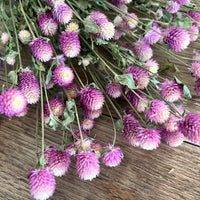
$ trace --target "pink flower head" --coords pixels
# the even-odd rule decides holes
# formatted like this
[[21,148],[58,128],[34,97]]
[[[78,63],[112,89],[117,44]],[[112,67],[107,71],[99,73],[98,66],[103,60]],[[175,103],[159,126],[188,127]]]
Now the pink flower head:
[[162,28],[157,25],[158,24],[153,24],[152,28],[153,29],[149,31],[145,34],[144,39],[145,42],[151,45],[157,43],[160,39],[162,35]]
[[167,43],[173,51],[178,52],[179,52],[186,49],[190,43],[190,35],[187,30],[183,29],[178,27],[179,28],[172,27],[165,38],[166,45]]
[[129,91],[127,95],[127,97],[128,99],[137,111],[138,112],[144,112],[147,106],[148,102],[148,98],[143,94],[137,91],[134,92],[137,94],[135,94],[131,91]]
[[[91,148],[92,143],[93,141],[89,138],[85,138],[85,140],[84,138],[82,142],[81,139],[77,140],[74,144],[74,145],[79,152],[85,150],[90,150]],[[83,132],[82,133],[83,135]]]
[[139,143],[139,146],[144,149],[147,150],[152,150],[158,148],[159,145],[161,141],[160,131],[154,128],[152,129],[147,127],[147,128],[140,127],[139,126],[138,131],[136,136]]
[[85,107],[82,107],[83,110],[87,118],[94,119],[98,118],[98,116],[99,118],[102,113],[102,108],[101,108],[97,110],[89,110]]
[[59,85],[60,86],[66,86],[70,85],[73,81],[74,78],[74,74],[71,68],[67,66],[57,66],[55,70],[53,72],[53,81]]
[[199,96],[200,94],[200,80],[199,78],[196,82],[196,91]]
[[192,72],[194,77],[198,79],[199,77],[200,79],[200,62],[192,62],[191,66],[192,64],[192,66],[189,70]]
[[183,86],[177,83],[175,80],[171,81],[169,79],[165,79],[165,82],[161,83],[159,83],[160,92],[161,96],[165,98],[167,101],[171,102],[178,101],[181,97],[183,93]]
[[151,76],[157,73],[159,69],[159,64],[157,63],[158,62],[152,59],[151,59],[149,60],[145,63],[144,63],[143,67],[148,70],[149,70],[148,73],[150,76]]
[[65,0],[46,0],[47,4],[51,7],[54,8],[55,5],[60,3],[64,4],[65,2]]
[[121,150],[120,151],[120,147],[116,147],[114,148],[111,144],[107,144],[109,145],[103,148],[106,150],[108,150],[108,153],[107,151],[104,155],[103,153],[102,161],[105,165],[110,167],[114,167],[118,166],[121,162],[124,156]]
[[69,23],[73,16],[73,12],[72,10],[67,4],[63,3],[57,3],[54,8],[53,14],[57,20],[58,21],[62,24],[66,24]]
[[33,197],[37,200],[45,200],[52,196],[55,190],[55,186],[56,184],[54,174],[50,171],[49,167],[38,170],[34,169],[30,169],[29,184],[30,188],[30,192]]
[[83,130],[91,130],[94,126],[94,120],[89,118],[84,118],[81,122],[81,126]]
[[114,98],[118,98],[122,95],[121,93],[122,89],[122,85],[119,83],[113,82],[111,82],[107,84],[106,87],[106,92],[110,97]]
[[58,24],[56,20],[54,20],[53,15],[51,11],[46,11],[46,13],[38,13],[38,17],[39,27],[42,33],[46,36],[51,36],[55,35],[58,29]]
[[13,66],[15,64],[16,60],[16,56],[7,56],[6,61],[7,64]]
[[180,6],[177,2],[173,1],[167,1],[166,9],[169,13],[173,14],[178,12],[180,8]]
[[23,69],[19,75],[18,82],[19,89],[20,89],[27,99],[28,104],[34,104],[38,102],[40,98],[40,87],[38,79],[34,73],[27,67],[28,68]]
[[198,26],[195,25],[195,23],[193,23],[191,29],[188,29],[188,31],[190,35],[190,41],[193,42],[197,40],[198,38],[199,30]]
[[74,144],[72,144],[65,147],[65,152],[69,153],[71,156],[75,155],[76,153],[76,146],[75,148]]
[[52,58],[53,54],[53,50],[50,44],[51,43],[48,43],[45,39],[41,38],[34,38],[30,44],[31,51],[34,57],[38,60],[42,62],[46,62],[50,60]]
[[153,55],[153,51],[150,46],[151,45],[147,44],[144,40],[138,40],[138,41],[134,43],[133,48],[133,50],[134,54],[138,57],[140,61],[144,62],[150,59]]
[[82,87],[81,94],[81,102],[82,106],[87,108],[89,110],[97,110],[103,107],[104,101],[104,97],[101,91],[92,87],[84,87],[83,89]]
[[10,37],[9,33],[8,32],[4,32],[1,34],[1,38],[0,39],[2,44],[4,44],[4,45],[9,41]]
[[189,13],[188,11],[188,15],[196,22],[194,24],[199,27],[200,25],[200,13],[195,11],[190,11]]
[[[44,154],[44,163],[45,165],[48,164],[49,159],[51,155],[51,151],[55,150],[54,151],[57,149],[55,147],[49,146],[45,149]],[[42,153],[40,153],[39,155],[41,158],[42,154]]]
[[6,91],[5,89],[0,96],[0,112],[1,114],[5,114],[9,117],[11,117],[15,115],[18,115],[25,111],[25,110],[27,106],[27,100],[23,93],[19,90],[15,88],[13,89],[10,88]]
[[172,147],[176,147],[182,144],[184,140],[184,135],[178,130],[173,132],[167,131],[165,128],[161,133],[162,139],[164,139],[167,144]]
[[165,104],[165,102],[157,99],[155,100],[151,103],[150,109],[146,110],[145,115],[151,122],[155,122],[157,124],[162,124],[167,121],[168,117],[169,119],[170,110],[168,106],[168,105]]
[[65,87],[69,96],[73,99],[77,98],[79,96],[78,92],[79,90],[79,86],[75,83],[71,83],[70,85],[66,86]]
[[95,152],[99,158],[101,155],[101,151],[102,153],[103,148],[101,144],[97,142],[93,143],[92,143],[90,147],[94,152],[95,150]]
[[128,4],[132,2],[132,0],[109,0],[110,3],[117,6],[123,4]]
[[52,151],[51,149],[50,155],[48,161],[48,166],[51,170],[55,176],[62,176],[69,171],[68,170],[68,169],[71,162],[70,158],[70,154],[69,153],[64,151],[64,152],[56,150],[57,149],[53,149]]
[[80,54],[81,47],[78,35],[77,33],[72,31],[73,32],[71,32],[65,31],[67,32],[63,32],[60,36],[60,45],[63,52],[66,57],[72,58],[78,56],[79,52]]
[[103,13],[99,11],[94,11],[90,14],[89,18],[93,21],[93,20],[96,21],[94,20],[98,21],[98,19],[107,19],[107,16]]
[[181,5],[185,5],[190,3],[190,0],[173,0],[176,2]]
[[149,84],[150,78],[147,72],[148,71],[144,71],[146,70],[140,68],[140,67],[135,66],[131,66],[129,67],[128,67],[125,73],[128,74],[126,73],[131,73],[133,76],[133,78],[135,82],[135,84],[138,88],[143,89]]
[[[79,130],[75,129],[74,128],[74,133],[78,138],[79,139],[81,139],[80,133]],[[84,131],[80,131],[82,132],[82,136],[85,138],[87,138],[88,137],[86,133]],[[77,139],[76,137],[74,137],[75,142]]]
[[98,157],[94,152],[90,151],[83,151],[78,154],[76,154],[76,166],[77,172],[80,178],[84,180],[90,180],[90,181],[94,178],[99,175],[100,171],[100,167]]
[[188,113],[186,117],[180,124],[180,130],[183,134],[186,137],[192,142],[197,144],[200,145],[200,116],[196,114],[189,113],[189,115]]
[[129,13],[128,15],[124,16],[123,17],[123,18],[125,22],[125,29],[128,31],[133,29],[136,28],[136,27],[138,24],[139,19],[138,18],[136,14],[134,13]]
[[22,31],[19,31],[18,35],[19,39],[23,44],[27,44],[30,39],[31,41],[31,33],[29,31],[25,30],[20,30]]

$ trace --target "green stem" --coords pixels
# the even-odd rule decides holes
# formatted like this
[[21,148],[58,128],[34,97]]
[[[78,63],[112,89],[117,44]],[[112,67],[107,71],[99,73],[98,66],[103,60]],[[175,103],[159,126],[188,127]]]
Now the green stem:
[[36,124],[35,137],[36,153],[37,157],[38,157],[38,131],[39,117],[39,104],[37,104],[36,111]]

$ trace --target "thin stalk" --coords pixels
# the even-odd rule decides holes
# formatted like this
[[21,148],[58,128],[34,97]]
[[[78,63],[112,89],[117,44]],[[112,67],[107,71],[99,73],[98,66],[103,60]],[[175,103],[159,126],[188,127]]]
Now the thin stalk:
[[37,0],[38,3],[41,8],[43,8],[43,6],[41,2],[39,1],[41,0]]
[[139,95],[132,89],[131,88],[131,92],[135,94],[142,102],[148,105],[148,103]]
[[6,81],[6,87],[8,90],[8,79],[7,68],[7,64],[8,63],[4,62],[5,75]]
[[38,155],[38,131],[39,117],[39,104],[37,104],[36,111],[36,125],[35,134],[35,138],[36,152],[37,157],[38,157],[37,153]]

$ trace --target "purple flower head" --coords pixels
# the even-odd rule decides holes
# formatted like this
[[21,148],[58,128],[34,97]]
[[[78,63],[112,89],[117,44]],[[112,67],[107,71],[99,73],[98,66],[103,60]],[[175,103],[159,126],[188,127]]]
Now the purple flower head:
[[94,126],[94,120],[89,118],[84,118],[81,122],[81,126],[83,130],[91,130]]
[[199,29],[197,25],[194,24],[196,23],[193,23],[191,29],[188,30],[188,31],[190,35],[190,41],[193,42],[197,40],[198,39]]
[[197,94],[200,95],[200,80],[199,78],[196,82],[196,86],[195,86]]
[[80,88],[79,87],[76,83],[71,83],[70,85],[66,86],[65,87],[69,96],[73,99],[77,98],[79,96],[78,92]]
[[102,113],[102,108],[101,108],[97,110],[89,110],[85,107],[82,107],[83,110],[87,118],[94,119],[98,118],[98,116],[99,118]]
[[122,89],[122,85],[119,83],[113,82],[111,82],[107,84],[106,87],[106,92],[110,97],[114,98],[118,98],[122,95],[121,93]]
[[166,9],[169,13],[173,14],[178,12],[180,8],[180,6],[177,2],[173,1],[167,1]]
[[188,15],[195,21],[194,24],[199,27],[200,25],[200,13],[195,11],[191,11],[187,13],[189,14]]
[[159,69],[159,65],[156,60],[151,59],[149,60],[145,63],[144,63],[143,67],[148,70],[149,70],[148,73],[151,77],[152,76],[157,73]]
[[192,66],[189,70],[192,72],[194,77],[198,79],[200,78],[200,62],[192,62],[191,64]]
[[190,0],[172,0],[174,1],[181,5],[185,5],[190,3]]

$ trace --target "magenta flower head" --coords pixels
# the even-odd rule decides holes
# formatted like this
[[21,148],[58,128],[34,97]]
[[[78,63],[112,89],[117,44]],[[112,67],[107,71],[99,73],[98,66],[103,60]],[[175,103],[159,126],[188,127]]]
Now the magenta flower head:
[[38,102],[40,98],[40,87],[39,82],[35,74],[27,67],[20,72],[18,80],[18,84],[19,88],[26,97],[27,99],[28,104],[34,104]]
[[5,89],[0,96],[0,113],[3,114],[7,115],[9,117],[13,117],[11,116],[22,114],[20,113],[24,112],[27,107],[27,100],[23,93],[19,90],[15,88],[13,89],[10,88],[6,91]]
[[200,25],[200,13],[195,11],[191,11],[187,13],[189,14],[188,15],[195,21],[194,24],[199,27]]
[[159,68],[159,64],[157,63],[158,62],[152,59],[151,59],[149,60],[145,63],[144,63],[143,67],[148,70],[149,70],[148,73],[151,77],[152,76],[158,72]]
[[140,67],[135,66],[131,66],[129,67],[128,67],[125,73],[128,74],[126,73],[131,73],[133,76],[133,78],[135,82],[135,84],[138,88],[143,89],[149,84],[150,79],[149,74],[145,70],[140,68]]
[[155,100],[151,103],[150,109],[146,110],[145,115],[151,122],[155,122],[157,124],[162,124],[167,121],[168,117],[169,119],[170,110],[168,106],[168,105],[165,104],[165,102],[157,99]]
[[51,7],[54,8],[55,5],[59,3],[63,3],[64,5],[65,1],[66,0],[46,0],[47,4]]
[[136,14],[134,13],[129,13],[129,15],[123,16],[123,18],[125,23],[125,27],[124,28],[128,31],[133,29],[136,28],[136,27],[138,24],[139,19],[138,18]]
[[71,68],[67,66],[57,66],[55,70],[53,72],[53,81],[60,86],[66,86],[70,85],[73,81],[74,77],[74,74]]
[[200,79],[200,62],[192,62],[191,66],[192,64],[192,66],[189,70],[192,72],[194,77],[198,79],[199,77]]
[[185,118],[180,124],[180,130],[183,134],[186,137],[192,142],[197,144],[200,145],[200,116],[196,114],[189,113]]
[[187,30],[183,29],[178,27],[179,28],[172,27],[165,38],[165,43],[168,44],[171,49],[176,52],[179,52],[186,49],[190,43],[190,35]]
[[128,4],[132,2],[132,0],[109,0],[110,4],[111,2],[112,4],[117,6],[121,4]]
[[31,51],[34,57],[38,60],[42,62],[46,62],[50,60],[52,58],[53,54],[53,50],[50,44],[51,43],[48,43],[45,39],[39,38],[34,38],[30,44]]
[[9,41],[10,37],[9,33],[8,32],[4,32],[1,34],[1,38],[0,39],[2,44],[4,44],[4,45]]
[[92,87],[85,87],[81,89],[81,102],[82,106],[87,108],[89,110],[97,110],[102,108],[104,103],[104,97],[101,91]]
[[183,86],[177,83],[175,80],[171,81],[168,79],[166,79],[165,82],[161,83],[159,83],[160,92],[161,96],[165,98],[166,100],[170,102],[174,102],[179,100],[183,94]]
[[56,20],[54,20],[53,15],[51,11],[46,11],[46,13],[38,13],[38,17],[39,27],[42,33],[46,36],[51,36],[55,35],[58,29],[58,24]]
[[25,30],[21,30],[20,32],[19,30],[18,36],[20,40],[23,44],[28,44],[28,41],[32,40],[31,39],[31,33],[29,31]]
[[196,86],[195,86],[197,94],[200,95],[200,80],[199,78],[196,82]]
[[99,175],[100,171],[100,167],[98,157],[94,152],[90,151],[83,151],[78,154],[76,154],[76,166],[77,172],[80,178],[84,180],[90,180],[90,181],[94,178]]
[[77,98],[79,96],[78,92],[80,88],[79,87],[76,83],[72,83],[69,85],[65,86],[66,89],[69,96],[73,99]]
[[176,2],[181,5],[185,5],[190,3],[190,0],[173,0]]
[[122,89],[122,85],[119,83],[113,82],[111,82],[107,84],[106,87],[106,92],[110,97],[114,98],[118,98],[122,95],[121,93]]
[[71,32],[65,31],[67,32],[63,32],[60,36],[60,45],[63,52],[66,57],[72,58],[78,56],[78,55],[80,52],[81,47],[80,44],[79,38],[77,33],[75,32]]
[[157,43],[160,39],[162,35],[162,28],[157,25],[158,24],[153,24],[152,29],[154,29],[149,31],[145,34],[144,39],[144,41],[149,44],[151,45]]
[[55,190],[55,186],[56,184],[54,175],[50,170],[48,167],[39,170],[33,169],[30,170],[29,182],[30,190],[31,195],[37,200],[45,200],[52,196]]
[[152,129],[148,127],[146,128],[140,127],[137,129],[138,131],[136,136],[139,143],[139,146],[144,149],[147,150],[152,150],[158,148],[159,145],[161,141],[160,131],[154,128]]
[[53,15],[55,16],[56,20],[60,22],[61,24],[65,24],[69,23],[73,16],[73,12],[71,8],[66,4],[61,2],[62,3],[56,3],[54,8]]
[[194,24],[196,23],[193,23],[191,29],[188,29],[188,31],[190,35],[190,41],[193,42],[197,40],[198,39],[199,29],[197,25]]
[[85,107],[82,107],[83,110],[87,118],[94,119],[98,118],[98,116],[99,118],[102,113],[102,108],[101,108],[97,110],[89,110]]
[[151,45],[147,44],[144,40],[138,40],[138,41],[134,43],[133,48],[133,50],[134,54],[138,57],[140,61],[144,62],[150,59],[153,55],[153,51],[150,46]]
[[180,6],[177,2],[173,1],[167,1],[166,10],[168,12],[172,14],[173,14],[179,11],[180,7]]
[[89,118],[84,118],[81,122],[81,126],[83,130],[91,130],[94,126],[94,120]]
[[184,140],[184,135],[178,130],[173,132],[167,131],[165,128],[161,133],[162,139],[165,140],[165,141],[168,145],[172,147],[176,147],[182,144]]
[[107,144],[109,145],[105,147],[104,148],[105,153],[103,153],[102,160],[102,161],[105,165],[110,167],[114,167],[118,166],[121,162],[124,156],[121,150],[120,151],[120,147],[116,147],[114,148],[111,144]]
[[57,149],[53,149],[52,151],[51,149],[50,155],[48,161],[48,166],[51,170],[55,176],[61,176],[66,175],[64,174],[68,172],[68,170],[69,166],[71,162],[70,158],[70,154],[69,153],[64,151],[64,152],[56,150]]

